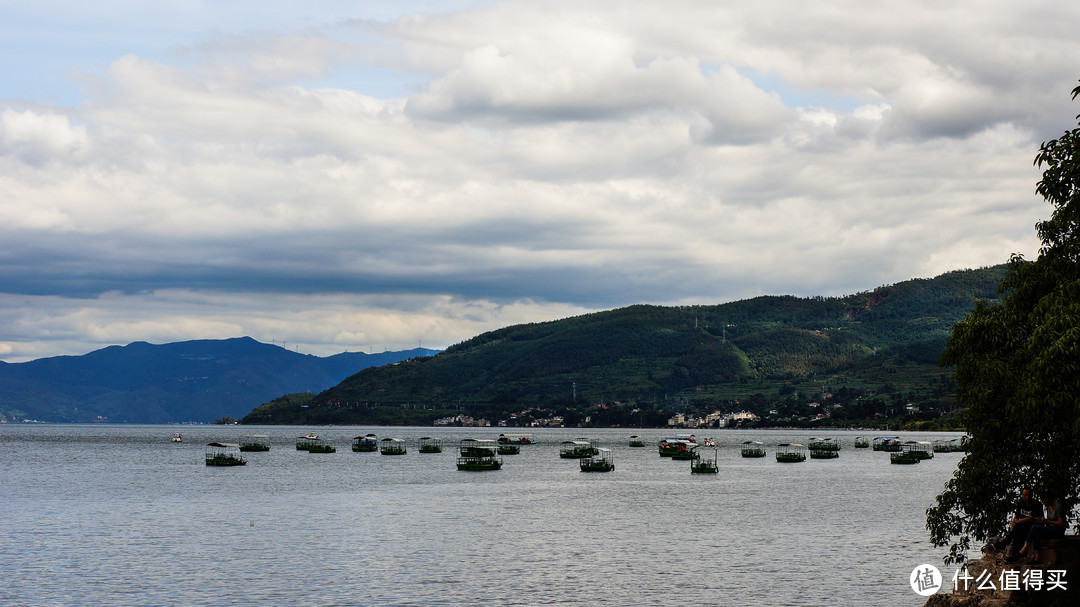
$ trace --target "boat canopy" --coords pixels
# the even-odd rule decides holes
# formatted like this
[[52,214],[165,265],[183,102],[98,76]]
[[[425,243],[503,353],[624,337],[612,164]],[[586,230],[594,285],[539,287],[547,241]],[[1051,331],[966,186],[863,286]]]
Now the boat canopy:
[[239,444],[230,443],[212,442],[207,444],[208,447],[229,448],[239,448]]

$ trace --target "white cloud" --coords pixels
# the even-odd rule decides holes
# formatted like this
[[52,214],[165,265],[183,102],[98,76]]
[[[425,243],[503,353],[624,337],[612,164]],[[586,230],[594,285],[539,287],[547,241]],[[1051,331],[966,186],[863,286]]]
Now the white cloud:
[[0,156],[13,156],[30,165],[40,165],[51,160],[64,161],[72,161],[86,158],[90,153],[88,136],[84,126],[72,124],[67,116],[49,113],[40,113],[32,111],[18,111],[7,108],[0,112]]
[[[339,20],[232,22],[213,32],[180,38],[169,52],[117,54],[106,69],[82,75],[86,101],[64,109],[30,98],[0,104],[0,290],[8,293],[0,304],[21,327],[7,358],[79,344],[249,335],[331,346],[410,348],[418,338],[443,346],[496,326],[642,302],[722,301],[764,293],[841,294],[940,271],[1004,262],[1012,252],[1035,253],[1034,222],[1051,210],[1033,195],[1037,143],[1073,126],[1068,93],[1075,79],[1076,36],[1057,25],[1079,16],[1071,6],[962,3],[941,7],[905,2],[883,6],[839,0],[798,6],[766,0],[747,7],[692,3],[515,2],[377,21],[334,5]],[[369,67],[423,81],[409,96],[387,98],[361,77]]]
[[[326,356],[347,350],[370,352],[418,347],[441,349],[480,333],[513,324],[542,321],[585,313],[593,310],[566,304],[546,304],[523,300],[501,303],[482,300],[463,301],[446,296],[357,296],[352,294],[282,295],[268,303],[263,293],[208,294],[192,291],[166,290],[129,295],[110,292],[94,298],[63,298],[51,296],[16,296],[0,294],[0,316],[6,328],[5,341],[0,343],[0,353],[8,362],[20,362],[51,355],[79,354],[110,345],[121,345],[136,341],[163,343],[193,339],[222,339],[247,335],[267,343],[276,343],[304,353]],[[133,310],[139,310],[143,317],[133,316]]]

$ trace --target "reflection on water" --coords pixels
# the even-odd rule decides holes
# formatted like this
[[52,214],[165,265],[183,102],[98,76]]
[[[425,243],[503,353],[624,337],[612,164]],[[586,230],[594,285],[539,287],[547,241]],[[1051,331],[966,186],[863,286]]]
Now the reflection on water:
[[[466,437],[495,438],[499,429],[327,427],[182,427],[184,443],[170,442],[176,426],[0,426],[0,603],[36,605],[457,605],[487,603],[503,605],[767,605],[922,604],[907,582],[910,571],[921,563],[941,565],[942,550],[928,545],[924,513],[962,455],[946,453],[915,466],[889,465],[888,454],[853,448],[855,432],[791,431],[698,431],[698,437],[715,436],[720,446],[718,475],[690,475],[689,462],[660,458],[654,446],[665,430],[535,430],[538,444],[522,447],[520,455],[507,455],[499,472],[458,472],[455,463],[457,441]],[[246,454],[248,466],[207,468],[202,461],[207,441],[235,442],[248,433],[271,435],[272,451]],[[615,472],[581,474],[576,460],[559,459],[559,442],[584,435],[614,450]],[[778,464],[771,446],[823,434],[839,438],[843,446],[839,459]],[[409,454],[397,457],[350,451],[350,438],[368,432],[407,439]],[[338,447],[335,454],[311,454],[294,449],[295,436],[314,430]],[[741,459],[738,448],[743,440],[764,441],[769,457]],[[423,435],[442,439],[443,454],[418,454],[415,442]],[[630,434],[645,436],[647,448],[627,448]],[[948,433],[908,433],[904,438],[956,437]]]

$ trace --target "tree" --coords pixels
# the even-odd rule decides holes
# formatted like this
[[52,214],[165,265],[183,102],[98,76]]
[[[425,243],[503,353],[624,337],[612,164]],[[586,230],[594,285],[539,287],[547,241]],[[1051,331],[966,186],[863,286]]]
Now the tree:
[[[960,563],[973,540],[980,542],[1003,532],[1021,486],[1032,485],[1037,492],[1058,496],[1069,508],[1077,503],[1080,480],[1080,248],[1080,127],[1042,144],[1034,163],[1044,171],[1035,191],[1054,207],[1051,219],[1035,224],[1042,243],[1037,260],[1029,261],[1013,254],[999,292],[1005,296],[998,306],[979,302],[973,311],[954,326],[940,363],[955,368],[957,400],[968,407],[963,420],[970,435],[968,450],[953,476],[927,513],[927,526],[934,546],[951,546],[945,563]],[[1074,101],[1080,93],[1079,86],[1071,91]]]

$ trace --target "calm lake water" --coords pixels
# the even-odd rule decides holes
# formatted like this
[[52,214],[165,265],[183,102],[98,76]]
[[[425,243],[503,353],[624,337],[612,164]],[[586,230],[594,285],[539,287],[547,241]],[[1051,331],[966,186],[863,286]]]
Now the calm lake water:
[[[719,442],[719,475],[691,475],[688,462],[659,458],[655,444],[665,430],[533,430],[537,443],[505,457],[502,471],[458,472],[455,465],[457,442],[463,438],[496,438],[500,429],[335,427],[0,425],[0,604],[16,605],[922,605],[908,583],[916,565],[930,563],[953,577],[927,539],[924,513],[953,471],[962,454],[942,453],[916,466],[890,465],[887,454],[853,447],[856,431],[696,431],[699,441],[710,435]],[[272,450],[246,454],[248,465],[222,469],[203,465],[207,441],[238,442],[243,434],[270,434]],[[780,465],[772,455],[778,442],[802,442],[814,435],[838,437],[843,446],[839,459]],[[616,469],[610,473],[580,473],[577,461],[558,458],[559,442],[581,436],[614,450]],[[396,457],[350,451],[350,438],[369,432],[408,440],[409,453]],[[312,454],[295,450],[295,437],[313,430],[337,446],[335,454]],[[762,440],[770,453],[765,459],[741,459],[738,447],[743,440]],[[443,454],[418,454],[415,441],[423,435],[442,439]],[[903,433],[904,439],[956,438],[953,433]],[[627,448],[630,434],[645,436],[647,448]],[[169,441],[177,429],[185,434],[182,444]]]

